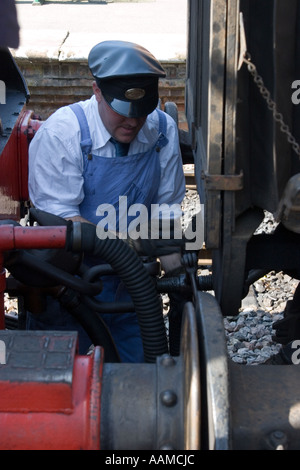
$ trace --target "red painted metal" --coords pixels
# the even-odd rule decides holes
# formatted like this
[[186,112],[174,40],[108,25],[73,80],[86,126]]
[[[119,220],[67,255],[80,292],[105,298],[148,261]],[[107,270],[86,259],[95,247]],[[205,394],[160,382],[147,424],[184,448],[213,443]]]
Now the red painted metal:
[[20,219],[20,211],[19,192],[18,188],[19,184],[18,179],[18,169],[17,160],[18,156],[17,139],[17,127],[15,126],[11,133],[10,137],[3,150],[0,157],[0,217],[3,219],[11,218],[16,219]]
[[60,248],[64,248],[66,241],[66,227],[38,227],[40,226],[29,227],[15,226],[10,224],[0,226],[0,330],[5,329],[4,298],[4,294],[6,286],[5,271],[3,264],[3,252],[18,249],[25,249]]
[[95,347],[94,353],[89,356],[75,356],[72,378],[72,383],[66,384],[62,381],[44,383],[22,380],[21,376],[19,381],[3,381],[0,374],[0,428],[2,429],[0,443],[0,450],[100,450],[100,415],[101,391],[103,368],[103,350],[99,347]]
[[16,249],[30,249],[37,248],[35,249],[48,248],[64,248],[66,241],[66,226],[52,227],[43,227],[35,226],[31,227],[15,226],[8,224],[0,226],[0,252]]
[[10,218],[14,220],[19,220],[21,216],[20,206],[22,202],[28,201],[28,148],[30,141],[43,121],[37,119],[33,112],[29,110],[24,106],[19,116],[8,140],[0,156],[0,219],[6,219]]

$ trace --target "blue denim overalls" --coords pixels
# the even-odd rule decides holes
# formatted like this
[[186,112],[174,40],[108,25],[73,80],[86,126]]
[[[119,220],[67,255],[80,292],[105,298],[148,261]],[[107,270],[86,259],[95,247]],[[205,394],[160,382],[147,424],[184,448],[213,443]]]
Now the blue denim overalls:
[[[100,204],[113,204],[116,210],[117,218],[119,217],[118,208],[119,196],[126,196],[128,207],[133,204],[143,204],[150,210],[151,204],[157,203],[157,195],[160,182],[160,169],[159,152],[168,142],[166,135],[166,116],[161,110],[155,110],[159,115],[159,136],[152,148],[145,153],[122,157],[108,158],[91,154],[92,144],[87,120],[82,107],[77,103],[70,106],[78,120],[81,131],[81,145],[84,162],[84,168],[83,172],[85,197],[80,206],[80,212],[82,217],[97,225],[99,218],[96,214],[97,208]],[[102,314],[102,317],[110,330],[118,350],[122,362],[144,362],[143,348],[138,321],[135,313],[123,313],[121,314]],[[97,299],[106,302],[126,301],[130,298],[123,284],[117,276],[108,276],[102,279],[104,288]],[[76,322],[67,311],[60,315],[61,320],[55,318],[55,328],[67,316],[71,317],[64,321],[64,329],[79,330],[79,352],[85,353],[91,342],[81,327],[77,327]],[[93,264],[100,264],[103,260],[93,260]]]

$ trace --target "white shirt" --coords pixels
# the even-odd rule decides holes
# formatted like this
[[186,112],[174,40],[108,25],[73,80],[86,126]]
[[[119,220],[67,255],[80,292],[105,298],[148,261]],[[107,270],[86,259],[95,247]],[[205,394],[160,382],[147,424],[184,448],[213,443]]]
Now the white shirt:
[[[79,124],[76,116],[69,107],[63,107],[58,110],[44,122],[37,132],[29,147],[29,194],[32,204],[37,208],[65,218],[69,217],[80,216],[79,206],[84,197],[83,186],[83,158],[80,145],[81,135]],[[158,194],[158,204],[181,204],[185,194],[185,183],[178,137],[178,132],[176,124],[172,118],[166,114],[167,120],[167,137],[169,142],[159,153],[161,172]],[[114,158],[114,146],[109,140],[111,136],[104,126],[99,114],[97,102],[94,95],[92,98],[80,103],[84,110],[88,123],[93,146],[92,145],[92,154],[109,158]],[[144,125],[136,137],[131,143],[128,155],[144,152],[154,145],[158,137],[158,113],[154,111],[147,119]]]

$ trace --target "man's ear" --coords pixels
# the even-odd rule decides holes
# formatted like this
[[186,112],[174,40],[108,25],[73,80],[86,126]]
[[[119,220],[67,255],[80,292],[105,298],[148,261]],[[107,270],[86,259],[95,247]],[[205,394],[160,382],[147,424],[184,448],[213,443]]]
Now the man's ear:
[[96,82],[95,80],[92,85],[94,94],[98,103],[100,103],[102,99],[102,95],[101,91]]

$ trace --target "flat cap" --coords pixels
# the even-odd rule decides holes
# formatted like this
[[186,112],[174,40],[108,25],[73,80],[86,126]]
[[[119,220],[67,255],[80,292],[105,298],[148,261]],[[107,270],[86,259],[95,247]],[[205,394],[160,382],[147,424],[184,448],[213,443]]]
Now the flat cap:
[[127,117],[139,117],[148,115],[157,107],[159,98],[158,93],[158,81],[160,77],[165,77],[166,75],[160,64],[150,52],[141,46],[134,43],[114,40],[102,42],[93,47],[89,55],[88,60],[89,67],[92,74],[95,78],[104,98],[110,107],[117,113]]
[[94,46],[90,52],[88,58],[88,64],[91,72],[94,77],[102,80],[122,77],[139,76],[165,77],[166,75],[162,67],[153,55],[146,49],[139,45],[130,42],[114,40],[102,42]]

